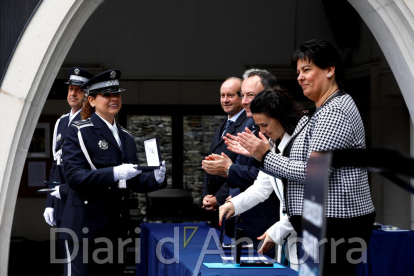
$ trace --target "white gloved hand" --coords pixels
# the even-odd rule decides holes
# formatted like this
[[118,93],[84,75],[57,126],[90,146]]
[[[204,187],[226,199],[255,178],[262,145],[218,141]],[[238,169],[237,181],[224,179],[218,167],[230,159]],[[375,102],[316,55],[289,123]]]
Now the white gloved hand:
[[160,169],[158,169],[154,170],[154,174],[155,178],[158,183],[162,183],[163,182],[165,178],[166,170],[165,161],[163,161],[161,166]]
[[45,211],[43,215],[45,219],[46,223],[47,223],[51,226],[57,225],[56,224],[56,222],[53,217],[54,209],[55,208],[47,207],[45,210]]
[[49,194],[52,196],[55,196],[56,198],[61,199],[60,193],[59,190],[59,185],[55,186],[55,191]]
[[142,170],[138,170],[133,167],[137,165],[131,164],[124,164],[113,168],[115,169],[114,170],[114,177],[115,181],[119,180],[118,184],[118,188],[126,188],[126,180],[128,180],[136,176],[142,172]]
[[141,170],[138,170],[133,167],[137,165],[129,164],[124,164],[114,167],[114,177],[115,181],[122,180],[128,180],[136,176],[142,172]]

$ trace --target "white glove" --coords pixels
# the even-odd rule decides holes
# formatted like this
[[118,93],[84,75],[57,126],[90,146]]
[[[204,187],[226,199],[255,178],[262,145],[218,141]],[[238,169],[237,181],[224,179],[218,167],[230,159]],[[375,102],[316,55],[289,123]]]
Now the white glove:
[[137,165],[129,164],[124,164],[114,167],[114,177],[115,181],[122,180],[128,180],[136,176],[142,172],[141,170],[138,170],[132,167],[136,166]]
[[55,196],[56,198],[61,199],[60,193],[59,190],[59,185],[55,186],[55,191],[49,194],[52,196]]
[[47,207],[45,210],[45,211],[43,215],[45,219],[46,223],[47,223],[51,226],[57,225],[56,224],[56,222],[53,217],[54,209],[55,208]]
[[154,170],[154,174],[155,178],[158,183],[162,183],[164,181],[165,177],[166,170],[165,161],[163,161],[161,166],[160,169],[158,169]]
[[137,165],[129,164],[124,164],[116,167],[114,167],[114,177],[115,181],[119,180],[118,187],[121,188],[126,188],[126,180],[128,180],[136,176],[142,172],[141,170],[138,170],[133,167]]

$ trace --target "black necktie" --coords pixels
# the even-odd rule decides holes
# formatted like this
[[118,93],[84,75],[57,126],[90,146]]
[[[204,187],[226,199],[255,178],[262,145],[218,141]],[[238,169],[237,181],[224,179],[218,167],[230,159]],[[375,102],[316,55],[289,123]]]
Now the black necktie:
[[223,132],[222,137],[226,134],[228,129],[232,123],[233,123],[235,122],[231,120],[227,120],[226,125],[225,124]]

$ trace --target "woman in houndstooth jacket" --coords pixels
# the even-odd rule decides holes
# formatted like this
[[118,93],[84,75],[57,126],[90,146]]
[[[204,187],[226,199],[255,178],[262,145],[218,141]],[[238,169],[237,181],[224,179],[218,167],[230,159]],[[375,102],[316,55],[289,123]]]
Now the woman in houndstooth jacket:
[[[285,179],[287,193],[286,202],[289,219],[297,233],[301,233],[301,220],[307,161],[313,151],[326,151],[340,149],[365,149],[365,136],[363,124],[358,110],[351,96],[344,92],[342,88],[342,83],[344,76],[344,68],[338,50],[328,42],[321,40],[311,40],[303,43],[300,47],[292,56],[292,66],[297,69],[299,83],[303,90],[304,95],[315,102],[316,110],[312,116],[304,116],[299,122],[291,139],[286,146],[283,156],[275,154],[269,150],[269,144],[263,135],[261,140],[247,133],[238,134],[240,145],[259,161],[262,170],[279,178]],[[325,246],[324,275],[354,275],[357,262],[370,238],[375,217],[375,211],[371,198],[367,173],[358,168],[350,167],[332,169],[329,178],[329,183],[325,214],[327,218],[327,230],[326,237],[328,241]],[[351,238],[362,238],[357,242],[352,242]]]

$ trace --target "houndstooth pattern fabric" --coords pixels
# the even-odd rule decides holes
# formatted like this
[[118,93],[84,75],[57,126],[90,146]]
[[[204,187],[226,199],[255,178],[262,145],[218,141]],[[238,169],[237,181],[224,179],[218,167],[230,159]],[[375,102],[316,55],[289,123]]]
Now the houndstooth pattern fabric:
[[[352,98],[347,93],[333,98],[318,110],[312,117],[304,116],[298,124],[292,137],[297,136],[293,143],[289,159],[271,152],[266,155],[262,169],[267,173],[280,177],[288,179],[287,191],[288,213],[292,215],[302,215],[307,160],[313,151],[323,151],[341,149],[365,149],[365,136],[363,124],[358,110]],[[329,183],[325,211],[326,217],[343,218],[348,218],[360,216],[371,213],[375,210],[371,198],[367,173],[358,168],[348,167],[330,169]]]

